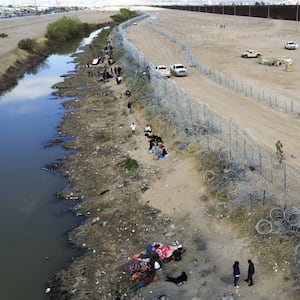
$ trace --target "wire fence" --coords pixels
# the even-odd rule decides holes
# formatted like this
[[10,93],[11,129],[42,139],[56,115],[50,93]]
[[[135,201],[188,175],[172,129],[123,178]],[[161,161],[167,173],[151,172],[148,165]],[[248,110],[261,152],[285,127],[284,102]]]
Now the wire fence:
[[[128,40],[124,28],[139,20],[149,16],[145,15],[128,21],[115,28],[113,34],[113,44],[117,47],[122,47],[125,51],[122,64],[127,73],[132,75],[132,81],[137,77],[141,80],[148,93],[144,94],[140,90],[139,98],[146,102],[145,109],[171,124],[178,139],[196,144],[204,151],[216,151],[229,163],[233,162],[237,170],[256,170],[257,177],[237,187],[232,193],[241,195],[245,193],[251,198],[253,194],[267,191],[279,198],[293,202],[297,202],[300,189],[299,181],[300,177],[300,169],[289,165],[283,161],[279,162],[272,150],[264,148],[253,140],[246,132],[231,121],[225,119],[208,109],[206,104],[188,96],[183,90],[178,88],[172,79],[165,79],[156,71],[154,66],[146,61],[144,56]],[[190,53],[188,47],[177,40],[166,35],[167,39],[177,42],[185,54],[186,59],[200,70],[220,84],[230,86],[242,91],[248,95],[253,95],[259,92],[252,87],[228,81],[223,75],[197,63]],[[277,104],[281,103],[277,99]]]
[[[229,89],[242,94],[259,102],[269,107],[280,110],[286,113],[300,113],[300,105],[299,101],[294,101],[293,99],[289,99],[283,96],[279,97],[269,91],[262,90],[233,78],[230,78],[226,75],[214,70],[210,67],[206,65],[199,62],[192,54],[189,48],[185,42],[174,36],[172,36],[162,31],[154,25],[156,20],[150,20],[148,23],[149,28],[153,31],[162,35],[166,39],[175,44],[182,50],[184,57],[190,66],[194,68],[211,79],[215,82]],[[220,38],[218,35],[218,39]]]

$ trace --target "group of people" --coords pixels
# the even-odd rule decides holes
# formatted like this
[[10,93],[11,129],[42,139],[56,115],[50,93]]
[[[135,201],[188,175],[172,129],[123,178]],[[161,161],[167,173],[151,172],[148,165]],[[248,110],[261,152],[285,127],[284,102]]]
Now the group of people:
[[162,159],[168,156],[168,153],[160,136],[156,135],[153,133],[151,128],[150,125],[147,124],[144,130],[144,134],[148,139],[149,145],[149,149],[148,149],[150,153],[154,153],[157,160]]
[[[148,244],[145,250],[139,253],[134,254],[128,266],[128,270],[131,276],[131,284],[129,287],[129,291],[136,291],[142,287],[147,285],[152,282],[156,274],[156,272],[161,270],[163,264],[172,261],[180,261],[184,251],[183,246],[177,243],[171,244],[164,244],[160,243]],[[166,276],[166,281],[175,283],[178,287],[179,286],[186,283],[187,279],[187,274],[183,271],[180,276],[174,277],[170,276]]]
[[[248,284],[248,286],[252,286],[253,284],[253,276],[255,272],[255,269],[254,264],[250,258],[248,261],[248,272],[247,277],[245,280]],[[241,272],[240,274],[239,262],[237,261],[235,261],[233,265],[233,275],[234,279],[233,283],[234,287],[238,288],[239,287],[238,284],[240,276]]]
[[[117,84],[119,84],[123,81],[121,76],[122,70],[121,66],[116,66],[112,67],[115,62],[115,61],[113,57],[113,48],[109,42],[107,46],[103,49],[103,55],[99,56],[91,63],[87,62],[86,67],[88,69],[87,73],[89,77],[96,76],[98,76],[97,82],[108,82],[110,78],[115,78]],[[94,74],[94,68],[89,68],[97,65],[101,63],[101,65],[105,63],[106,60],[109,66],[110,67],[104,66],[104,68],[100,71],[96,72],[96,74]]]

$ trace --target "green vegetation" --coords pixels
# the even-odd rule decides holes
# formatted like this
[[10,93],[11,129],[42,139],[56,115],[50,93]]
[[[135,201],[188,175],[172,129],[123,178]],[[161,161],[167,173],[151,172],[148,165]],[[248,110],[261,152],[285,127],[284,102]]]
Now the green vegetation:
[[87,23],[82,23],[78,20],[73,18],[65,17],[64,15],[64,17],[52,23],[48,24],[45,36],[48,40],[49,45],[54,45],[61,44],[76,37],[82,37],[86,35],[90,32],[91,28],[90,27]]
[[35,39],[26,38],[19,41],[18,45],[18,49],[19,48],[26,51],[31,54],[34,54],[40,56],[46,56],[48,52],[47,40],[45,38]]
[[18,46],[21,49],[29,52],[33,52],[33,50],[35,45],[35,41],[33,39],[27,38],[25,39],[23,39],[19,41]]
[[0,36],[1,38],[5,38],[9,36],[5,33],[1,33]]
[[124,167],[128,170],[130,174],[134,174],[138,168],[138,166],[139,166],[137,161],[136,160],[129,157],[127,157],[123,162]]
[[136,11],[132,11],[128,9],[123,8],[121,9],[119,14],[110,16],[115,23],[119,24],[124,22],[128,20],[137,16],[138,16],[138,13]]
[[107,45],[107,38],[111,30],[110,28],[106,29],[102,29],[100,33],[98,35],[89,46],[89,49],[94,58],[95,57],[99,56],[99,49],[101,49],[105,46]]

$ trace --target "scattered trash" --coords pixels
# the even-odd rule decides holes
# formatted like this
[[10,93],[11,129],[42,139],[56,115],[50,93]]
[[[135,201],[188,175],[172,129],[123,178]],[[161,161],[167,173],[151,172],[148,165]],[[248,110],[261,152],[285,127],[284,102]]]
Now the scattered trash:
[[273,268],[274,272],[278,272],[278,265],[275,261]]
[[178,146],[178,150],[183,150],[187,147],[186,146],[185,144],[181,144]]
[[100,191],[100,195],[103,195],[111,190],[108,189],[106,190],[105,190],[101,192]]
[[45,292],[46,294],[50,293],[51,289],[49,286],[48,288],[46,288]]
[[98,217],[96,217],[92,219],[91,223],[92,225],[99,221],[101,219]]
[[161,269],[161,268],[160,264],[156,261],[154,263],[154,268],[156,271]]

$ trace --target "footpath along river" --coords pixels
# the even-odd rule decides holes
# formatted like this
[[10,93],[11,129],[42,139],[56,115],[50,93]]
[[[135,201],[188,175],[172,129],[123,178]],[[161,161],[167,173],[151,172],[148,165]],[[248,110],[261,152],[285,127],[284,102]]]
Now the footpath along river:
[[[42,169],[47,164],[55,162],[59,158],[68,154],[60,145],[47,147],[49,141],[58,137],[56,128],[64,113],[62,102],[66,99],[58,99],[52,95],[55,90],[51,87],[56,83],[62,81],[61,75],[74,71],[75,66],[71,54],[75,52],[70,49],[68,54],[55,54],[48,57],[43,64],[36,68],[35,72],[24,76],[13,89],[0,95],[0,134],[1,138],[0,157],[0,188],[1,192],[0,211],[1,244],[0,251],[0,299],[11,300],[18,300],[22,299],[39,300],[46,299],[45,289],[55,273],[76,256],[80,254],[78,249],[74,248],[67,240],[67,232],[82,221],[81,217],[76,217],[70,210],[72,203],[60,201],[56,198],[56,192],[64,188],[66,181],[60,173],[48,172]],[[89,38],[83,39],[76,51],[82,46],[88,44],[98,32],[94,32]]]

